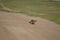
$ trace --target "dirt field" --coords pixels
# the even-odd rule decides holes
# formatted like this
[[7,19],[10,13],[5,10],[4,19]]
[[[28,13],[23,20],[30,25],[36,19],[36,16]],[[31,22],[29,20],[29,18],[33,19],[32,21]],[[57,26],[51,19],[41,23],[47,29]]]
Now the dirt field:
[[[60,25],[54,23],[45,19],[32,17],[21,14],[17,13],[12,13],[4,12],[0,11],[0,40],[60,40]],[[35,25],[29,24],[28,22],[32,19],[36,19],[37,21]]]

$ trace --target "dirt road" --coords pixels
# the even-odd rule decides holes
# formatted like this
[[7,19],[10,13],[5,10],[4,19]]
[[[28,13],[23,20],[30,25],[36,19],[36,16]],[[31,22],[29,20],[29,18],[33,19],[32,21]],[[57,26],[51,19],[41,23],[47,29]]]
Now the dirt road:
[[[56,24],[52,22],[41,18],[37,18],[28,16],[22,14],[16,13],[12,13],[4,12],[0,11],[0,40],[60,40],[60,25]],[[29,24],[28,22],[32,19],[36,19],[37,21],[35,25]]]

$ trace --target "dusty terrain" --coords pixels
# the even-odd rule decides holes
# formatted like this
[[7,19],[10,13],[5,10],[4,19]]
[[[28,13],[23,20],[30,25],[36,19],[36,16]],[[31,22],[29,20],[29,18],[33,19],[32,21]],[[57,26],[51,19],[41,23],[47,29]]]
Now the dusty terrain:
[[[16,13],[12,13],[4,12],[0,11],[0,40],[60,40],[60,25],[57,24],[53,22],[49,21],[45,19],[39,18],[35,17],[37,18],[28,16],[22,14]],[[35,25],[29,24],[28,22],[32,19],[36,19],[37,21]]]

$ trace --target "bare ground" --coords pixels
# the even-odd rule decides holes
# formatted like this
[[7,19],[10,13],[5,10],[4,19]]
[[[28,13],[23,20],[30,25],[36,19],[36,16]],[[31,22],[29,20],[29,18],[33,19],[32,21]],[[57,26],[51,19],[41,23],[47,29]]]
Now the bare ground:
[[[16,13],[12,13],[4,12],[0,11],[0,40],[60,40],[60,25],[57,24],[52,22],[45,19],[34,17],[27,16],[22,14]],[[36,19],[37,21],[35,25],[29,24],[28,22],[32,19]]]

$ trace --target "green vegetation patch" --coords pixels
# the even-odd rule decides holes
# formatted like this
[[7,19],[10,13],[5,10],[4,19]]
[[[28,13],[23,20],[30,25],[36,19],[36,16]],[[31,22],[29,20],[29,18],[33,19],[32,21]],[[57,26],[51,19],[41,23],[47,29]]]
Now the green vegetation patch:
[[19,13],[26,14],[32,16],[41,17],[55,22],[59,24],[60,24],[60,2],[42,2],[39,0],[6,0],[2,2],[4,3],[4,5],[9,8],[12,9],[17,10],[21,10],[23,11]]

